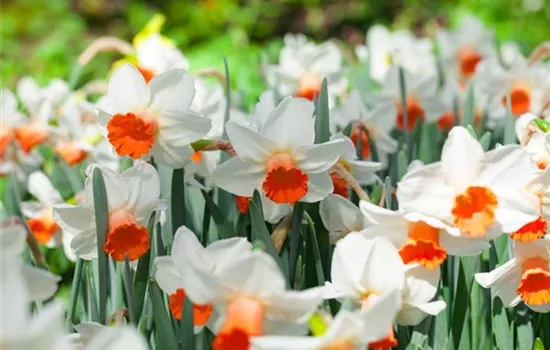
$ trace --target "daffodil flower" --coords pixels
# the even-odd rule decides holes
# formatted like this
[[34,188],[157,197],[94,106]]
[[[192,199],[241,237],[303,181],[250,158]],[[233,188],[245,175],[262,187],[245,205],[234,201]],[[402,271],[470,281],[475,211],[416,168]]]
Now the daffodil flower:
[[72,236],[71,247],[76,255],[84,259],[92,259],[97,257],[97,237],[95,223],[92,177],[95,168],[100,169],[104,178],[108,200],[108,230],[104,247],[104,251],[116,261],[124,261],[127,256],[130,261],[136,260],[149,250],[150,234],[147,227],[151,214],[155,211],[163,210],[165,206],[163,201],[159,199],[160,193],[159,177],[154,167],[147,163],[141,162],[119,174],[111,170],[96,164],[90,165],[86,171],[87,178],[85,184],[85,203],[80,205],[60,204],[54,205],[54,218],[58,225],[63,229],[63,233]]
[[252,339],[251,350],[344,350],[365,349],[369,343],[381,338],[387,334],[389,324],[393,322],[399,303],[399,293],[396,291],[392,291],[381,297],[378,303],[377,303],[367,310],[350,311],[342,309],[336,315],[333,320],[331,320],[325,333],[321,335],[313,337],[279,336],[268,336],[256,337]]
[[265,70],[268,85],[282,96],[293,95],[311,100],[320,93],[322,81],[326,77],[329,96],[329,105],[333,102],[334,98],[342,93],[347,88],[347,79],[343,76],[345,72],[342,63],[342,55],[339,48],[333,42],[327,42],[317,45],[310,41],[302,34],[293,35],[288,33],[284,38],[285,44],[280,53],[278,65],[268,65]]
[[195,93],[195,89],[192,77],[181,69],[169,71],[156,76],[148,85],[137,69],[131,65],[125,64],[115,70],[109,80],[104,108],[98,108],[98,121],[101,126],[106,128],[107,138],[120,156],[129,156],[135,159],[154,157],[158,163],[174,168],[181,168],[189,162],[189,157],[195,152],[189,144],[203,138],[209,131],[211,127],[211,121],[190,108]]
[[[550,163],[550,138],[549,134],[542,131],[531,134],[525,148],[525,149],[533,161],[540,170],[545,170]],[[516,120],[515,129],[518,140],[522,141],[528,131],[529,125],[538,118],[532,113],[525,113]]]
[[321,200],[334,190],[328,169],[336,163],[345,150],[344,140],[335,140],[314,146],[315,135],[312,103],[304,99],[287,97],[274,110],[269,112],[267,119],[260,132],[232,121],[228,122],[226,126],[228,136],[238,156],[220,165],[214,172],[215,183],[220,187],[239,196],[251,197],[255,189],[261,189],[269,199],[276,203],[315,202]]
[[525,151],[518,145],[503,146],[485,153],[480,143],[463,127],[455,127],[451,131],[444,145],[440,162],[420,167],[407,173],[398,184],[397,193],[400,209],[404,212],[414,212],[437,219],[452,236],[490,239],[504,232],[514,232],[526,224],[539,218],[539,202],[534,194],[527,190],[526,186],[530,179],[532,168],[531,161]]
[[331,243],[334,243],[341,238],[350,233],[363,230],[367,225],[366,219],[358,207],[354,205],[351,201],[339,195],[333,194],[329,194],[320,204],[319,211],[324,227],[328,230]]
[[546,238],[529,242],[515,242],[514,247],[514,257],[505,263],[486,273],[477,273],[475,276],[476,281],[484,288],[491,288],[496,296],[500,297],[504,305],[512,307],[524,301],[527,306],[534,311],[539,312],[550,312],[550,240]]
[[[286,290],[284,277],[272,257],[261,251],[252,251],[245,253],[242,244],[237,239],[216,241],[217,248],[207,252],[208,248],[189,250],[192,254],[178,255],[178,268],[183,269],[182,278],[186,293],[193,302],[200,305],[211,304],[223,320],[215,331],[216,337],[213,342],[213,348],[217,350],[240,348],[245,349],[250,345],[251,338],[283,330],[290,330],[294,333],[304,331],[303,327],[321,300],[323,290],[316,288],[300,291]],[[212,252],[226,252],[220,255],[215,263]],[[239,254],[235,247],[242,246]]]

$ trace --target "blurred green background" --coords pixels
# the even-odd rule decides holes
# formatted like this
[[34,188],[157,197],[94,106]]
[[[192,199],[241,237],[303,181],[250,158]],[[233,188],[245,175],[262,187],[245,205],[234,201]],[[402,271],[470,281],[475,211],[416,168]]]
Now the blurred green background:
[[[518,41],[526,54],[540,42],[550,39],[550,0],[513,0],[509,1],[489,0],[428,1],[378,0],[365,1],[353,0],[312,0],[306,1],[276,0],[151,0],[147,1],[113,0],[72,0],[68,1],[2,0],[1,5],[1,74],[3,86],[14,87],[19,78],[30,73],[43,83],[55,76],[67,78],[76,58],[94,38],[104,35],[114,35],[129,40],[144,26],[155,12],[165,13],[167,20],[163,33],[175,40],[182,51],[190,58],[192,70],[213,66],[223,69],[222,56],[227,56],[234,85],[239,89],[262,90],[261,79],[257,67],[263,56],[275,58],[283,35],[288,32],[303,32],[318,40],[337,37],[352,45],[363,42],[366,29],[375,22],[419,31],[437,19],[453,27],[462,14],[474,13],[494,28],[500,41],[509,40]],[[119,57],[103,53],[87,67],[81,80],[104,77],[112,61]]]

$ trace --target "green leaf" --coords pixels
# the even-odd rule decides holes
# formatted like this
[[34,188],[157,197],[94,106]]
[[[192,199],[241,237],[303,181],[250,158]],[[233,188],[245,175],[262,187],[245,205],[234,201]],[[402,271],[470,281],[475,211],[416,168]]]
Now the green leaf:
[[384,183],[385,189],[385,195],[386,193],[385,200],[386,208],[389,209],[391,209],[392,205],[392,190],[391,179],[388,175],[385,179]]
[[513,341],[512,336],[510,330],[510,326],[507,315],[501,300],[498,296],[493,298],[492,316],[493,324],[493,330],[498,348],[502,350],[513,350]]
[[[306,213],[306,217],[308,218],[308,224],[306,232],[306,252],[311,255],[311,259],[306,261],[306,273],[310,275],[312,267],[316,268],[315,269],[316,283],[310,283],[305,287],[324,286],[325,280],[321,255],[314,225],[312,219]],[[307,278],[305,282],[308,282]]]
[[517,336],[517,348],[522,349],[532,349],[534,342],[534,332],[529,315],[529,309],[522,303],[516,306],[516,311],[515,320]]
[[181,330],[179,333],[180,338],[179,342],[181,346],[180,349],[184,350],[189,349],[195,349],[195,337],[194,333],[193,312],[193,305],[190,299],[186,295],[183,302],[182,317],[180,323]]
[[544,350],[545,348],[543,342],[540,337],[537,337],[535,340],[533,348],[533,350]]
[[328,328],[327,324],[323,318],[319,313],[314,313],[310,318],[308,322],[309,324],[310,329],[313,336],[317,337],[321,336],[325,334]]
[[315,117],[315,143],[321,143],[329,141],[330,137],[330,120],[328,98],[327,82],[326,78],[322,81],[320,93],[316,106]]
[[298,250],[300,241],[302,224],[302,220],[305,207],[305,203],[297,202],[294,206],[292,217],[292,222],[291,229],[289,233],[290,245],[290,265],[289,282],[292,287],[296,276],[296,266],[298,255]]
[[408,159],[406,154],[404,150],[400,150],[398,154],[397,165],[397,170],[398,180],[399,180],[406,174],[408,165]]
[[479,139],[479,141],[482,146],[484,150],[484,151],[488,151],[490,147],[491,139],[492,135],[491,131],[486,131]]
[[98,257],[97,261],[98,265],[99,281],[99,322],[105,325],[107,320],[106,310],[107,306],[108,280],[108,257],[105,252],[104,247],[108,230],[108,203],[106,190],[103,176],[100,168],[96,167],[93,173],[93,194],[95,215],[95,219],[97,235],[97,245]]
[[171,209],[172,229],[174,235],[178,228],[186,224],[185,197],[184,168],[174,169],[172,174],[171,185],[171,204],[170,211]]
[[82,275],[84,263],[83,259],[77,257],[76,262],[75,268],[73,276],[70,294],[69,302],[70,302],[67,315],[67,321],[73,324],[76,323],[74,318],[78,301],[79,294],[80,288],[82,281]]
[[157,338],[156,349],[179,349],[178,344],[171,321],[171,317],[169,315],[160,289],[155,281],[149,281],[149,294],[152,305],[155,331],[158,335]]
[[208,208],[215,223],[217,227],[220,238],[228,238],[235,237],[236,235],[233,225],[229,221],[227,217],[216,204],[211,197],[207,192],[203,190],[202,193],[205,200],[205,204]]
[[467,89],[467,93],[462,116],[461,125],[464,126],[470,125],[474,125],[475,102],[474,88],[472,84],[469,84]]
[[409,343],[406,347],[405,349],[408,350],[419,350],[426,349],[428,345],[427,343],[428,341],[428,337],[427,335],[422,333],[415,330],[412,335],[411,339]]
[[463,329],[466,322],[466,315],[469,304],[468,302],[469,298],[464,270],[461,259],[457,259],[456,264],[457,264],[458,272],[456,276],[453,305],[451,327],[451,332],[449,336],[452,340],[455,349],[459,349],[459,346]]
[[[272,256],[279,266],[282,272],[286,271],[284,268],[281,260],[274,245],[269,232],[265,223],[263,215],[263,210],[260,195],[257,189],[254,192],[253,198],[250,203],[250,207],[249,209],[251,218],[252,234],[252,241],[258,240],[262,242],[266,248],[268,253]],[[288,281],[289,276],[286,276]]]
[[504,138],[503,140],[504,144],[513,144],[517,143],[516,141],[515,126],[515,119],[512,113],[511,108],[510,90],[508,90],[506,96],[506,109],[504,127]]
[[80,175],[77,167],[71,167],[62,157],[58,157],[59,162],[68,180],[74,195],[80,192],[84,189],[82,177]]
[[214,140],[203,139],[193,142],[190,144],[194,151],[196,152],[200,151],[214,142]]
[[149,221],[148,226],[150,249],[143,255],[139,258],[134,278],[133,285],[132,306],[134,314],[134,322],[137,326],[141,317],[146,292],[150,269],[150,263],[153,245],[155,222],[155,213],[153,213]]
[[126,305],[128,309],[130,319],[136,326],[138,323],[133,310],[133,306],[132,302],[133,298],[133,273],[130,267],[130,262],[129,264],[128,256],[125,257],[124,266],[123,277],[124,287],[126,298]]
[[405,74],[403,67],[399,67],[398,77],[399,81],[400,94],[403,117],[403,124],[405,127],[403,132],[405,137],[404,144],[409,145],[408,134],[409,134],[408,129],[408,113],[407,102]]
[[477,135],[474,129],[471,124],[468,124],[466,127],[466,128],[471,135],[476,139],[477,139]]
[[545,133],[549,132],[550,130],[550,122],[545,121],[544,119],[537,118],[530,121],[533,123],[541,130]]

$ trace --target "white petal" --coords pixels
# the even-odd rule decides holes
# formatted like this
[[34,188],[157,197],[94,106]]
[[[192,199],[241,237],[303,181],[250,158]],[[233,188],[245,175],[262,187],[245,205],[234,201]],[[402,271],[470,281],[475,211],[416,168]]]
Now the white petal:
[[144,109],[149,102],[149,90],[141,73],[131,64],[124,64],[114,70],[109,80],[106,95],[108,99],[108,103],[114,108],[114,112],[123,113]]
[[44,210],[45,212],[45,208],[40,202],[34,201],[27,201],[25,202],[21,202],[20,205],[21,211],[24,216],[28,218],[36,218],[43,214]]
[[277,148],[277,144],[273,141],[267,138],[247,127],[231,121],[226,124],[226,130],[229,138],[236,152],[239,157],[260,162],[264,162],[269,156],[271,152]]
[[516,136],[518,140],[522,140],[529,124],[532,120],[537,118],[536,114],[530,113],[525,113],[518,118],[515,123],[515,128]]
[[86,199],[92,203],[94,199],[93,192],[93,175],[96,168],[100,169],[102,175],[104,180],[108,203],[109,210],[115,210],[120,208],[126,204],[129,196],[129,192],[125,182],[120,179],[118,174],[112,170],[97,164],[92,164],[87,167],[86,172],[87,177],[85,183]]
[[212,124],[211,120],[191,110],[178,110],[168,109],[163,111],[159,121],[159,133],[156,135],[161,135],[162,139],[167,143],[174,146],[183,146],[196,141],[202,138],[210,131]]
[[512,259],[504,264],[487,273],[478,273],[474,275],[476,280],[483,288],[491,288],[494,294],[500,297],[505,306],[511,305],[513,301],[517,298],[517,290],[521,276],[521,266],[516,261],[516,259]]
[[37,171],[30,174],[28,180],[28,191],[35,197],[45,206],[50,206],[54,204],[63,202],[62,198],[58,191],[54,188],[50,180],[42,171]]
[[219,240],[209,245],[205,250],[214,265],[213,268],[216,273],[226,265],[230,264],[245,255],[252,253],[253,246],[249,241],[241,237],[236,237],[232,238]]
[[266,175],[264,164],[248,162],[238,157],[229,160],[218,166],[213,173],[213,179],[217,186],[227,191],[240,196],[252,197],[254,189],[259,188]]
[[411,326],[417,325],[428,315],[436,315],[445,309],[446,305],[447,304],[442,300],[432,302],[418,305],[404,305],[402,309],[398,312],[397,321],[400,325],[404,325]]
[[93,228],[82,231],[75,235],[70,244],[71,248],[76,255],[81,258],[85,260],[89,260],[97,258],[97,235],[95,227]]
[[456,126],[452,129],[443,147],[441,158],[441,164],[446,183],[459,189],[463,189],[472,183],[479,173],[481,169],[481,163],[484,156],[484,152],[482,147],[479,143],[465,128]]
[[195,88],[193,79],[184,69],[173,69],[155,76],[150,82],[151,98],[151,106],[154,111],[163,114],[164,111],[171,110],[180,112],[188,110],[195,95]]
[[93,213],[88,207],[83,205],[77,206],[66,204],[56,204],[53,209],[53,217],[56,222],[63,230],[68,232],[73,235],[74,235],[92,226],[95,226],[95,221]]
[[264,218],[267,222],[274,224],[278,223],[281,219],[292,212],[292,207],[287,204],[278,204],[274,202],[267,198],[263,190],[260,194]]
[[189,264],[195,265],[197,268],[202,269],[206,272],[211,271],[215,268],[214,262],[205,249],[198,240],[195,233],[185,226],[182,226],[177,229],[172,246],[171,254],[171,258],[176,268],[180,268]]
[[297,159],[299,168],[308,172],[315,173],[326,171],[335,164],[345,151],[347,146],[346,141],[341,139],[326,142],[322,144],[314,145],[305,147],[297,152],[301,153],[303,152],[304,156]]
[[325,345],[322,341],[323,339],[319,337],[309,337],[287,336],[263,336],[259,337],[251,337],[251,349],[254,350],[316,350],[321,349],[321,347]]
[[155,279],[162,290],[167,294],[171,294],[175,292],[178,288],[182,288],[182,279],[176,267],[170,257],[162,256],[155,259],[156,272],[155,273]]
[[123,350],[127,349],[144,350],[148,350],[149,346],[143,337],[138,331],[131,327],[116,326],[114,327],[106,327],[92,339],[86,348],[86,350]]
[[329,174],[325,171],[326,172],[314,173],[315,174],[308,173],[309,179],[307,184],[308,188],[308,193],[299,201],[311,203],[317,202],[325,198],[328,194],[332,193],[334,188],[333,183]]
[[361,330],[360,337],[362,342],[366,343],[380,339],[386,336],[389,328],[394,320],[397,312],[401,306],[400,291],[395,289],[385,293],[379,298],[377,302],[367,309],[356,312],[363,321],[364,325]]
[[191,146],[187,144],[186,145],[178,146],[169,143],[163,138],[161,134],[157,134],[157,137],[153,146],[151,150],[151,154],[158,163],[169,167],[175,169],[182,168],[190,162],[190,156],[195,152]]
[[322,288],[312,288],[301,291],[287,291],[276,294],[269,298],[268,308],[266,316],[272,319],[297,323],[306,322],[322,300]]
[[483,251],[490,247],[490,243],[486,241],[478,239],[465,237],[457,237],[449,234],[444,231],[440,231],[440,245],[446,250],[449,255],[458,256],[474,256],[478,255]]
[[0,245],[2,257],[0,258],[4,259],[18,257],[23,251],[25,247],[27,234],[26,230],[22,225],[17,224],[12,226],[4,227],[0,230]]
[[359,209],[350,201],[338,195],[330,194],[320,203],[320,207],[319,209],[322,222],[329,232],[337,232],[344,231],[349,232],[358,230],[362,228],[356,227],[357,221],[357,217],[362,215]]
[[433,299],[433,298],[437,292],[440,278],[440,269],[427,269],[419,265],[407,265],[406,267],[405,288],[403,294],[404,304],[418,305],[426,303]]
[[26,283],[30,296],[31,300],[36,301],[43,301],[53,296],[57,290],[60,277],[52,274],[45,270],[37,268],[27,265],[23,265],[22,273]]
[[287,97],[281,101],[274,111],[269,116],[268,120],[264,126],[262,134],[266,137],[272,140],[277,140],[279,147],[295,147],[312,145],[315,139],[313,114],[314,108],[313,104],[309,101],[305,99],[291,97]]
[[127,202],[127,206],[135,210],[139,208],[147,206],[156,200],[160,197],[160,182],[158,174],[155,168],[148,163],[142,162],[136,164],[122,173],[120,174],[120,178],[126,185],[129,190],[129,197]]

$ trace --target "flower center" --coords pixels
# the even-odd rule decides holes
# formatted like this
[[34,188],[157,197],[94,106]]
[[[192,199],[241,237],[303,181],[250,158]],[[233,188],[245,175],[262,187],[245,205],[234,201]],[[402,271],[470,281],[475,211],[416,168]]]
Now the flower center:
[[87,157],[88,153],[79,147],[73,142],[64,142],[56,146],[55,150],[70,166],[75,165],[83,161]]
[[518,230],[514,232],[510,233],[510,237],[514,240],[524,242],[536,240],[541,238],[545,236],[547,231],[547,221],[540,215],[536,220],[530,222],[523,226]]
[[398,345],[398,342],[395,336],[394,331],[392,326],[390,324],[390,330],[387,336],[379,340],[372,342],[368,344],[368,349],[390,349]]
[[235,199],[237,206],[238,209],[241,214],[244,214],[248,212],[250,204],[250,197],[240,196],[235,196]]
[[[183,310],[183,304],[185,296],[185,290],[182,288],[178,288],[174,293],[170,294],[169,299],[169,306],[173,317],[179,320],[181,319]],[[201,326],[205,325],[208,321],[210,317],[212,310],[212,306],[209,304],[203,305],[193,304],[193,324],[196,326]]]
[[227,306],[224,322],[212,344],[214,350],[243,350],[248,349],[250,344],[249,337],[262,335],[262,331],[265,308],[258,300],[246,297],[238,297],[230,302]]
[[51,210],[44,210],[42,214],[38,217],[29,219],[27,222],[31,231],[32,231],[35,237],[38,242],[44,244],[48,243],[59,229],[59,227],[53,218]]
[[456,196],[452,212],[454,223],[460,230],[471,236],[480,236],[485,234],[490,225],[492,225],[495,219],[494,211],[498,204],[496,196],[489,188],[478,186],[472,186],[467,188],[465,192]]
[[537,167],[541,170],[545,170],[549,163],[550,162],[546,159],[541,159],[536,162]]
[[[370,154],[370,146],[369,139],[367,134],[364,130],[363,131],[359,125],[355,125],[352,129],[350,137],[355,147],[358,148],[359,146],[359,141],[360,143],[361,141],[361,155],[362,159],[368,159],[368,158]],[[360,142],[359,140],[359,136],[360,138]]]
[[[439,118],[436,123],[440,131],[449,131],[454,125],[454,115],[453,111],[445,111]],[[459,113],[457,120],[458,121],[462,120],[461,119],[461,113]]]
[[266,163],[266,169],[267,175],[262,185],[267,197],[276,203],[294,203],[298,201],[307,194],[309,176],[297,168],[293,157],[288,153],[283,152],[281,153],[276,153],[270,157]]
[[201,151],[197,151],[199,152],[196,152],[190,157],[193,162],[196,163],[200,163],[202,161],[203,157],[203,152]]
[[397,124],[398,128],[404,130],[405,128],[410,131],[414,130],[416,123],[419,119],[423,122],[425,119],[425,114],[424,110],[419,103],[414,97],[409,96],[407,99],[407,126],[405,123],[403,109],[401,102],[399,100],[397,103],[398,112],[397,117]]
[[[519,116],[529,111],[531,98],[530,93],[530,88],[524,84],[517,83],[512,86],[510,93],[511,111],[514,116]],[[507,105],[507,99],[505,94],[502,99],[502,105],[505,106]]]
[[524,261],[522,265],[522,276],[516,293],[528,304],[539,305],[550,303],[550,280],[549,261],[541,257],[533,257],[535,258],[530,258]]
[[341,196],[348,199],[349,193],[348,183],[337,174],[333,172],[330,176],[333,183],[333,194],[336,194]]
[[439,229],[430,226],[424,222],[420,221],[418,222],[412,222],[409,224],[408,239],[399,250],[401,256],[404,263],[407,264],[418,263],[428,269],[433,269],[439,266],[447,258],[447,251],[439,245]]
[[20,145],[22,149],[25,153],[29,153],[34,147],[45,142],[48,138],[48,132],[43,126],[36,122],[32,122],[22,126],[14,128],[14,135]]
[[149,250],[150,243],[149,240],[149,233],[147,228],[138,225],[133,214],[127,210],[121,209],[110,214],[109,219],[109,228],[104,247],[105,252],[110,255],[115,261],[124,261],[127,254],[130,261],[136,260]]
[[136,114],[130,112],[123,114],[118,113],[112,116],[107,125],[108,135],[108,139],[115,149],[119,156],[123,156],[128,155],[136,160],[149,152],[155,140],[155,136],[157,131],[157,124],[153,117],[148,113]]
[[321,86],[321,80],[316,76],[312,74],[304,74],[298,81],[298,91],[296,96],[308,99],[312,101],[315,97],[319,95]]
[[475,73],[477,65],[482,59],[482,56],[472,47],[463,47],[458,53],[458,57],[460,68],[461,73],[464,77],[469,78]]
[[156,74],[155,73],[152,69],[147,68],[137,65],[136,67],[142,75],[147,84],[148,83],[153,79]]

